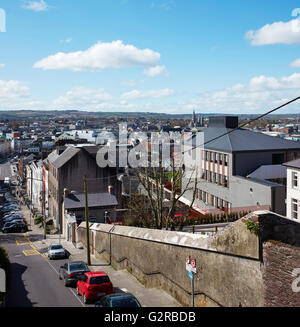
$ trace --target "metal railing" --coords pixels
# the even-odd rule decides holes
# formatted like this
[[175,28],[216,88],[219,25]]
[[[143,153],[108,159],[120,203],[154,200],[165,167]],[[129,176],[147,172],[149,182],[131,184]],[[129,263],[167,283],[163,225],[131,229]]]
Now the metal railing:
[[231,222],[228,222],[224,223],[206,224],[201,225],[197,225],[187,226],[183,227],[182,231],[185,232],[197,233],[198,232],[213,232],[217,233],[218,231],[219,230],[231,224]]

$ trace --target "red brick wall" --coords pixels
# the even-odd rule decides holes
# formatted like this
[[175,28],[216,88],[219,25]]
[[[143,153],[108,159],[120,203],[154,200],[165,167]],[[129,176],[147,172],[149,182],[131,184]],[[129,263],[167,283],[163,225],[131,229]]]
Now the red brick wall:
[[293,282],[297,277],[292,275],[292,271],[295,269],[300,268],[300,249],[298,246],[294,246],[276,241],[268,241],[263,243],[263,261],[264,263],[263,276],[265,287],[265,306],[288,307],[300,307],[300,292],[293,292],[292,287]]

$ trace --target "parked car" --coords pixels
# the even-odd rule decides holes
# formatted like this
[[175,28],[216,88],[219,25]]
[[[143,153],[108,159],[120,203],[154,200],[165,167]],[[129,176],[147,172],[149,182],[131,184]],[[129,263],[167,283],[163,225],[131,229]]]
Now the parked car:
[[10,224],[5,227],[2,228],[2,232],[5,233],[15,233],[20,232],[24,233],[28,231],[28,229],[27,225],[22,222],[15,222],[11,224]]
[[3,208],[5,208],[13,206],[18,206],[17,202],[13,201],[8,201],[10,202],[6,202],[2,207]]
[[76,291],[77,295],[83,296],[83,300],[85,304],[92,300],[97,300],[106,295],[114,293],[113,285],[109,278],[109,277],[106,273],[102,271],[96,272],[88,272],[84,273],[82,277],[78,280],[77,285]]
[[25,219],[26,218],[20,217],[12,217],[1,221],[2,225],[9,222],[13,222],[20,221],[24,223],[26,226],[27,224],[27,223]]
[[61,266],[59,270],[59,279],[63,279],[64,281],[64,285],[67,286],[77,284],[78,281],[82,276],[85,272],[89,272],[90,271],[87,265],[82,261],[75,261],[73,262],[68,262]]
[[48,256],[51,261],[51,259],[60,258],[66,258],[66,252],[62,245],[60,244],[51,244],[48,251]]
[[15,204],[11,204],[9,205],[3,206],[1,210],[2,214],[3,214],[7,213],[11,211],[15,211],[19,210],[19,206]]
[[11,211],[7,213],[3,216],[3,219],[9,218],[13,216],[22,216],[23,213],[19,211]]
[[103,297],[100,301],[95,302],[95,307],[142,307],[138,300],[137,300],[135,296],[129,293],[115,293]]

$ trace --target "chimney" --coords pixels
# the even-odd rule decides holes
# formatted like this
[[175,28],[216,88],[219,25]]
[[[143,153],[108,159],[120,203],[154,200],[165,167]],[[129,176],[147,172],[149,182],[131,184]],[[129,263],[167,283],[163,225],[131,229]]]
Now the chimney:
[[108,187],[108,192],[109,194],[113,194],[113,187],[114,186],[110,185]]
[[212,116],[214,117],[209,117],[209,127],[224,128],[226,128],[233,129],[238,127],[239,119],[238,121],[238,116]]
[[70,193],[70,191],[66,188],[64,188],[64,196],[67,197]]

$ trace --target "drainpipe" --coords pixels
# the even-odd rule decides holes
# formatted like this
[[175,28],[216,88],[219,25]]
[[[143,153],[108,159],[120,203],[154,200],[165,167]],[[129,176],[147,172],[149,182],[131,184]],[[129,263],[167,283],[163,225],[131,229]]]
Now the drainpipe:
[[111,236],[111,232],[115,229],[115,225],[109,230],[110,244],[110,260],[109,265],[111,265],[112,257],[112,251]]

